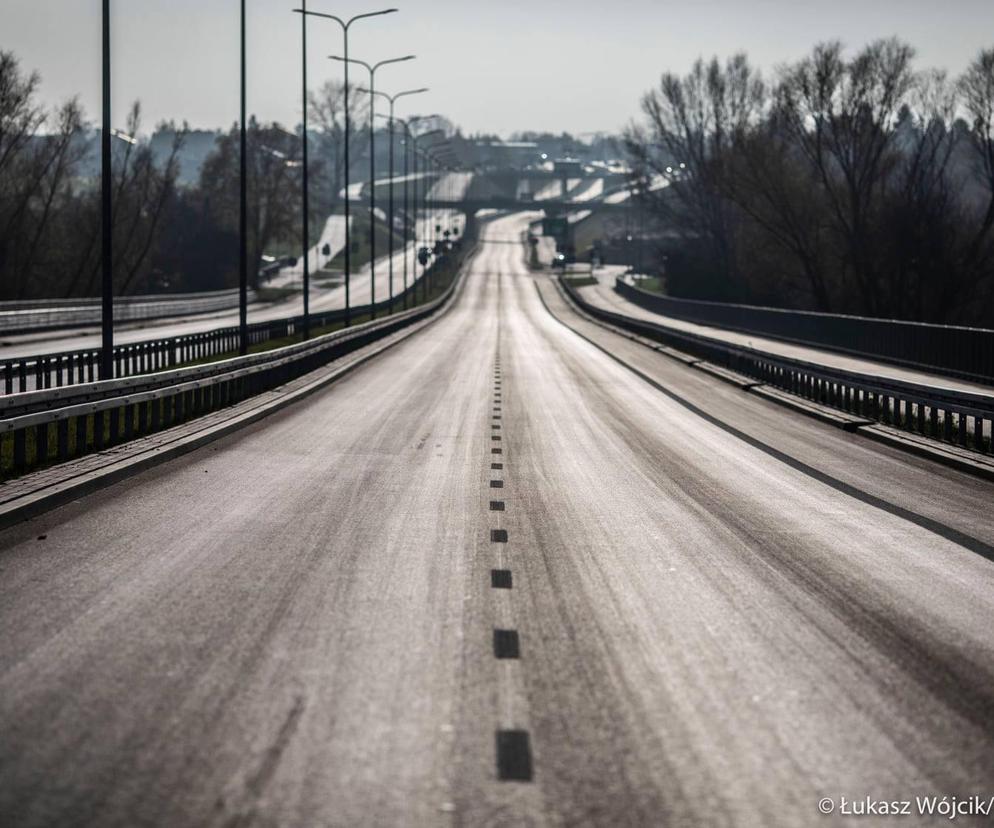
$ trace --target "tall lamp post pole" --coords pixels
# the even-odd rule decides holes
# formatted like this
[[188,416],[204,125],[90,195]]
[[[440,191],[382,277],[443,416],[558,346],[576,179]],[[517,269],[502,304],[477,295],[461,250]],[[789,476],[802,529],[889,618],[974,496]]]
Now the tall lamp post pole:
[[247,237],[247,143],[246,120],[246,5],[245,0],[241,0],[240,7],[241,18],[240,27],[240,157],[239,180],[240,195],[239,206],[239,352],[242,356],[247,353],[248,346],[247,323],[247,294],[248,272]]
[[[411,149],[413,165],[412,175],[414,191],[412,201],[414,239],[415,243],[412,258],[412,274],[416,285],[417,278],[418,240],[419,200],[423,200],[423,194],[419,194],[420,180],[418,172],[418,140],[443,133],[442,129],[433,129],[419,136],[415,134],[414,129],[416,124],[421,121],[438,119],[441,115],[435,114],[410,117],[405,124],[411,143]],[[427,299],[427,293],[423,297]]]
[[397,12],[396,7],[374,12],[359,14],[347,20],[334,15],[311,11],[301,8],[292,10],[297,13],[333,20],[340,25],[343,33],[344,77],[344,186],[345,248],[345,325],[349,326],[351,319],[350,290],[350,263],[351,243],[349,189],[349,140],[350,118],[349,108],[348,35],[351,25],[358,20]]
[[102,240],[101,252],[102,268],[102,311],[101,315],[102,341],[100,368],[100,378],[106,380],[112,379],[114,366],[113,351],[113,280],[112,257],[112,168],[111,145],[111,61],[110,38],[110,0],[102,0],[102,123],[101,146],[101,218]]
[[403,257],[404,267],[404,301],[403,306],[406,311],[408,304],[408,298],[407,294],[408,282],[408,275],[407,264],[408,258],[406,254],[407,236],[407,222],[409,217],[408,206],[409,150],[410,141],[409,130],[405,121],[404,162],[404,194],[403,198],[404,230],[403,240],[405,248]]
[[[423,219],[424,223],[423,230],[426,247],[431,235],[431,196],[429,183],[432,163],[434,159],[430,152],[431,148],[438,145],[431,145],[426,149],[419,149],[418,141],[439,134],[444,134],[442,129],[436,129],[413,138],[415,159],[419,151],[424,159],[423,174],[428,173],[425,180],[421,196],[425,206]],[[428,300],[428,286],[426,276],[427,265],[422,266],[422,292],[423,302]]]
[[[444,186],[444,170],[439,154],[431,151],[441,146],[445,142],[437,142],[426,147],[425,155],[431,165],[430,170],[433,176],[438,178],[429,187],[426,183],[426,198],[428,202],[428,225],[426,229],[426,238],[431,237],[433,250],[437,244],[439,229],[438,220],[438,202],[441,196],[441,191]],[[426,137],[436,134],[444,134],[442,130],[436,130],[421,137]]]
[[402,212],[404,216],[403,226],[404,230],[403,235],[404,248],[403,257],[403,283],[404,287],[403,298],[403,310],[408,309],[408,298],[407,294],[408,282],[408,258],[406,249],[408,242],[408,224],[409,216],[408,199],[409,159],[411,136],[409,125],[404,119],[396,118],[395,120],[400,122],[404,129],[405,136],[404,145],[404,155],[403,170],[404,182],[402,206]]
[[416,303],[417,268],[418,258],[418,213],[420,180],[418,170],[418,151],[416,138],[411,130],[408,131],[411,147],[412,169],[413,179],[412,183],[413,189],[411,204],[413,245],[412,254],[412,279],[414,286],[413,292],[415,305]]
[[370,166],[369,198],[370,246],[370,313],[372,319],[376,317],[375,302],[375,196],[375,75],[376,70],[385,65],[413,60],[415,55],[409,55],[383,60],[371,65],[363,60],[351,58],[346,54],[343,56],[330,55],[330,59],[345,63],[354,63],[365,67],[369,73],[370,115],[369,127],[370,131],[369,144]]
[[306,0],[301,0],[302,12],[301,16],[302,51],[302,202],[303,298],[303,340],[309,339],[310,333],[309,304],[310,280],[309,255],[309,192],[308,169],[308,135],[307,112],[308,104],[307,93],[308,89],[307,76],[307,25]]
[[[389,103],[389,116],[379,116],[388,117],[389,125],[389,169],[388,194],[389,231],[388,235],[389,303],[390,312],[393,311],[394,292],[393,288],[395,211],[394,206],[394,148],[395,138],[394,125],[395,119],[394,110],[396,100],[402,97],[428,92],[428,88],[420,88],[400,92],[391,96],[386,93],[367,90],[371,95],[375,94],[387,99]],[[405,211],[406,207],[406,155],[405,157]],[[405,289],[406,287],[406,253],[404,257],[405,265]]]

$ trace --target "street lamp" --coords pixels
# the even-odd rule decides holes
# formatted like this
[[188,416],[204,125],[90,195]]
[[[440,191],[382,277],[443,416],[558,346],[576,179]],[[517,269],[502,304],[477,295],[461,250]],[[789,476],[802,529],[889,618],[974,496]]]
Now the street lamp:
[[425,151],[425,156],[431,164],[431,171],[435,178],[429,187],[426,186],[426,195],[428,202],[428,232],[430,233],[433,247],[437,245],[439,228],[439,202],[442,197],[445,186],[447,168],[444,163],[450,156],[450,151],[444,145],[447,141],[441,141],[429,145]]
[[111,62],[110,39],[110,0],[102,0],[102,123],[101,146],[101,219],[102,240],[101,253],[102,275],[102,308],[101,317],[102,339],[100,370],[100,378],[104,380],[112,379],[114,366],[113,353],[113,281],[112,258],[112,170],[111,147]]
[[113,297],[113,190],[112,137],[133,145],[137,143],[137,138],[112,127],[111,98],[111,63],[110,0],[102,0],[102,102],[101,159],[101,348],[99,374],[100,380],[111,380],[114,376]]
[[349,58],[347,54],[343,57],[332,55],[328,58],[347,64],[351,62],[365,67],[369,73],[370,113],[370,181],[369,207],[370,215],[370,310],[371,318],[375,319],[376,314],[375,305],[375,129],[374,116],[375,74],[376,70],[385,65],[413,60],[416,56],[410,55],[382,60],[372,65],[360,59]]
[[310,331],[309,308],[310,277],[309,266],[309,204],[307,111],[308,107],[307,92],[308,88],[307,77],[307,23],[306,0],[301,0],[302,11],[301,15],[302,51],[302,129],[301,133],[302,149],[302,251],[303,255],[302,268],[303,290],[303,340],[309,339]]
[[[416,214],[417,192],[417,159],[416,152],[412,153],[411,149],[415,140],[411,125],[415,121],[423,119],[417,116],[407,120],[398,117],[394,119],[402,125],[405,131],[406,139],[404,143],[404,192],[403,203],[404,225],[404,238],[405,250],[403,258],[404,268],[404,310],[408,307],[407,289],[408,285],[408,258],[406,252],[409,230],[413,230],[412,271],[416,278],[417,238],[417,221]],[[415,190],[414,196],[410,202],[414,209],[415,216],[414,221],[409,223],[410,212],[408,195],[409,179]],[[409,172],[409,157],[413,159],[413,169]]]
[[[413,221],[415,242],[413,254],[414,256],[413,271],[416,275],[416,269],[418,253],[417,243],[418,229],[418,191],[419,181],[417,173],[417,158],[419,151],[418,141],[438,135],[444,135],[444,131],[440,129],[434,129],[419,135],[414,134],[413,127],[416,122],[438,118],[438,115],[428,115],[426,116],[415,116],[409,119],[407,126],[412,143],[414,166],[414,177],[415,195],[413,203],[414,223]],[[427,301],[427,293],[426,282],[422,280],[423,298]],[[421,197],[426,200],[427,196],[427,181]],[[424,239],[427,240],[427,232]],[[427,169],[427,162],[424,167]]]
[[[403,211],[404,217],[403,227],[404,253],[403,258],[404,310],[408,308],[408,298],[407,294],[408,284],[408,260],[406,248],[408,241],[408,221],[409,215],[408,198],[409,166],[410,147],[413,139],[411,130],[408,121],[400,118],[396,118],[404,127],[406,138],[404,142],[404,182]],[[415,220],[414,225],[414,255],[417,255],[416,224]],[[412,272],[416,274],[416,264]],[[414,169],[416,174],[416,156]]]
[[333,20],[341,26],[343,34],[344,74],[344,158],[345,198],[344,205],[345,227],[345,326],[350,324],[350,241],[349,170],[349,109],[348,94],[349,90],[348,77],[348,33],[352,24],[358,20],[398,12],[396,8],[356,15],[346,21],[335,15],[310,11],[301,8],[292,10],[297,13]]
[[[447,162],[454,158],[450,148],[444,147],[439,143],[428,148],[427,155],[433,163],[438,179],[433,185],[429,193],[430,205],[430,230],[432,237],[432,244],[433,250],[438,248],[441,223],[439,201],[445,201],[448,175],[451,169]],[[437,148],[443,148],[441,152],[431,152]]]
[[[300,167],[302,171],[302,244],[303,249],[302,272],[303,322],[302,339],[307,340],[310,334],[309,303],[309,221],[308,154],[306,107],[306,63],[304,73],[304,113],[301,138],[302,142],[302,155],[300,161],[289,159],[283,152],[262,145],[264,151],[282,161],[285,167],[289,169]],[[298,135],[275,124],[272,128],[292,138],[297,139]],[[306,62],[306,32],[304,38],[304,50]],[[306,17],[302,15],[302,21],[306,22]]]
[[248,348],[247,311],[248,260],[247,249],[247,157],[246,108],[246,5],[245,0],[241,0],[240,5],[240,154],[239,181],[240,190],[239,205],[239,355],[246,355]]
[[[390,313],[393,309],[393,255],[394,247],[393,242],[395,222],[393,181],[394,177],[394,106],[397,99],[403,97],[427,92],[429,88],[420,88],[400,92],[391,96],[386,93],[367,89],[370,95],[378,95],[387,99],[390,105],[389,126],[389,179],[388,183],[389,201],[389,250],[388,254],[389,280],[389,299]],[[405,168],[405,189],[406,187],[406,166]],[[406,265],[406,252],[404,257]]]

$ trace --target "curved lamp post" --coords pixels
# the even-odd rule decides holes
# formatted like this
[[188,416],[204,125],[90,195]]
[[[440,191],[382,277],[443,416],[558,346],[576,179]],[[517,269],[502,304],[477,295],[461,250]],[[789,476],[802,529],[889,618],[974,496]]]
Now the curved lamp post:
[[[431,163],[435,160],[430,151],[440,143],[431,144],[422,150],[418,145],[418,141],[445,134],[444,130],[434,129],[419,135],[413,135],[412,140],[414,148],[415,163],[419,152],[424,159],[424,171],[429,174],[431,170]],[[424,240],[427,245],[431,231],[431,209],[429,179],[426,178],[421,198],[425,205],[424,214]],[[428,280],[424,278],[427,267],[427,263],[421,267],[422,301],[428,302]],[[415,229],[417,226],[417,208],[415,208]]]
[[[360,91],[365,91],[371,95],[377,95],[389,100],[390,112],[389,116],[378,116],[389,118],[389,162],[388,197],[389,229],[388,236],[389,246],[388,250],[389,286],[389,311],[393,312],[393,267],[395,215],[394,210],[394,111],[395,101],[401,97],[429,92],[428,88],[422,88],[402,91],[391,95],[371,89],[366,90],[360,89]],[[406,166],[405,168],[405,188],[406,186]]]
[[[442,129],[434,129],[418,135],[415,132],[415,125],[422,121],[436,120],[441,117],[438,113],[431,114],[410,117],[406,124],[408,134],[411,140],[412,149],[414,198],[412,199],[413,217],[413,225],[415,245],[412,254],[412,272],[416,282],[417,264],[418,208],[419,196],[418,189],[421,183],[418,177],[418,140],[445,133]],[[424,193],[420,198],[424,200]]]
[[370,310],[371,318],[375,319],[376,315],[375,306],[375,151],[375,129],[374,116],[375,74],[376,70],[385,65],[413,60],[416,56],[410,55],[382,60],[374,64],[370,64],[362,60],[348,57],[347,52],[344,56],[330,55],[330,59],[344,63],[347,67],[348,63],[354,63],[365,67],[369,73],[370,111],[370,179],[369,209],[370,213]]
[[332,20],[341,26],[343,34],[343,52],[346,59],[344,73],[344,171],[345,195],[344,204],[345,226],[345,326],[350,325],[350,250],[351,246],[349,190],[349,105],[348,56],[348,35],[351,25],[358,20],[397,12],[396,7],[374,12],[359,14],[345,20],[335,15],[311,11],[301,8],[292,10],[297,13],[319,17]]
[[[409,220],[408,194],[409,174],[409,159],[413,136],[408,121],[401,118],[394,119],[403,126],[405,132],[404,151],[404,191],[403,199],[404,231],[403,235],[405,251],[403,257],[403,276],[404,292],[403,309],[408,309],[408,298],[407,294],[408,284],[408,258],[406,252],[406,247],[408,242]],[[416,234],[417,228],[416,220],[413,224],[414,236],[414,256],[417,252],[417,241]],[[414,173],[416,176],[416,155],[414,161]],[[416,274],[416,264],[411,272]]]

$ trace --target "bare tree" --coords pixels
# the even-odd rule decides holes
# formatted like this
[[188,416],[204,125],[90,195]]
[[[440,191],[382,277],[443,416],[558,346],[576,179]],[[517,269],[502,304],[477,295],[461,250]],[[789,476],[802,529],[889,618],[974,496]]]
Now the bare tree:
[[[309,107],[310,117],[320,134],[318,153],[325,162],[327,173],[324,183],[329,213],[337,206],[345,179],[344,158],[345,137],[344,110],[345,89],[344,84],[334,81],[326,81],[319,90],[309,95]],[[368,135],[368,95],[350,84],[349,91],[349,126],[350,166],[355,167],[361,163],[368,163],[367,149]]]
[[834,305],[824,258],[826,229],[824,202],[817,187],[813,187],[806,163],[794,144],[779,112],[773,106],[766,118],[755,125],[738,131],[727,165],[727,173],[724,178],[724,191],[749,221],[745,232],[759,233],[781,251],[788,261],[779,271],[780,285],[770,284],[777,274],[772,267],[759,274],[754,267],[750,272],[752,287],[762,295],[776,293],[797,296],[801,305],[828,312]]
[[988,194],[987,203],[971,246],[971,251],[976,257],[985,245],[989,246],[994,222],[994,48],[982,50],[969,66],[958,83],[966,111],[971,121],[969,136],[974,158],[975,168]]
[[736,54],[722,66],[716,58],[707,63],[698,60],[688,75],[682,77],[669,73],[663,74],[659,88],[643,96],[642,107],[647,119],[647,127],[631,127],[626,134],[626,145],[634,161],[635,188],[647,206],[690,235],[702,235],[706,244],[713,252],[714,262],[729,283],[735,283],[736,261],[734,248],[735,216],[726,197],[727,157],[737,137],[758,115],[763,98],[763,84],[757,72],[751,68],[744,54]]
[[817,45],[812,55],[784,72],[780,86],[778,107],[794,140],[815,170],[832,215],[845,256],[845,272],[853,277],[865,308],[873,314],[884,312],[872,230],[889,170],[898,161],[894,148],[897,116],[916,80],[911,67],[914,49],[894,39],[874,41],[851,60],[844,59],[839,41]]
[[[148,259],[149,254],[157,240],[164,211],[168,201],[174,194],[179,171],[178,157],[185,135],[185,128],[177,133],[165,162],[161,167],[156,164],[150,141],[140,137],[141,123],[141,105],[136,101],[129,111],[125,132],[116,132],[112,158],[112,225],[114,229],[113,274],[115,292],[126,293],[133,288]],[[87,203],[80,208],[88,217],[86,234],[82,252],[69,285],[70,296],[80,291],[86,296],[96,293],[100,266],[97,244],[100,231],[100,215],[97,191],[91,190]]]
[[[276,124],[262,125],[253,118],[248,125],[247,143],[249,180],[248,184],[249,268],[251,283],[258,286],[258,276],[263,254],[276,241],[295,238],[298,228],[302,186],[299,138]],[[201,190],[206,201],[208,218],[230,229],[237,228],[239,213],[239,129],[235,126],[218,140],[217,148],[206,161],[201,172]]]
[[53,228],[71,195],[70,178],[83,149],[77,138],[82,126],[82,114],[77,99],[72,99],[51,115],[34,102],[39,78],[36,73],[24,77],[15,56],[7,52],[0,52],[0,278],[2,295],[19,298],[32,294],[44,294],[57,277],[58,266]]

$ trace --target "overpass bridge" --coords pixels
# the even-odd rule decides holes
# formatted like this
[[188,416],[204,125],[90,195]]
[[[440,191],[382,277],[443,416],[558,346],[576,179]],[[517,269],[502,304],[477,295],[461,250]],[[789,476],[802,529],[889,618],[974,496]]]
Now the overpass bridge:
[[499,196],[490,197],[474,198],[461,200],[433,199],[431,204],[438,209],[449,209],[467,213],[486,209],[505,211],[543,211],[547,214],[558,214],[583,210],[596,211],[618,211],[626,209],[628,201],[610,202],[600,199],[585,201],[574,201],[569,199],[551,198],[531,201]]

